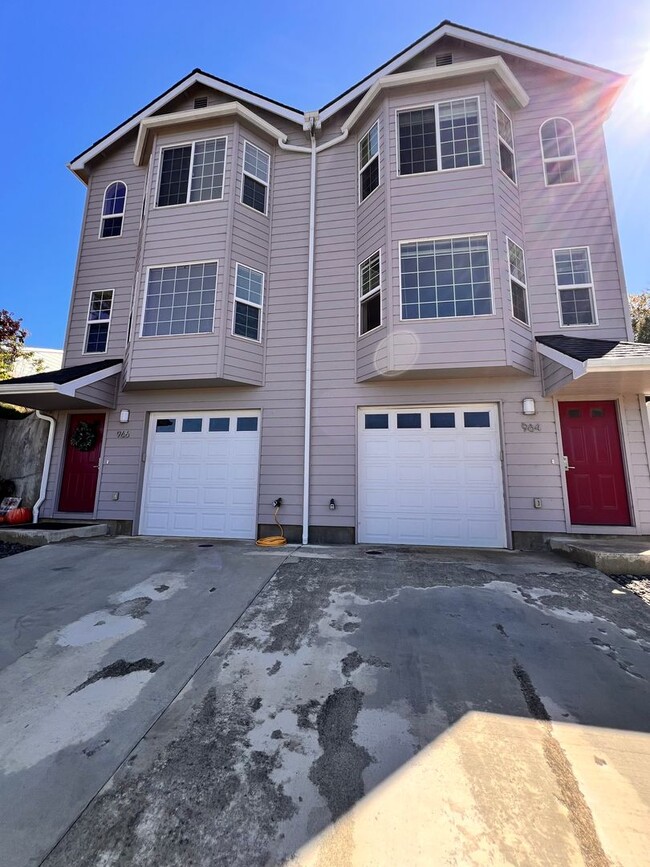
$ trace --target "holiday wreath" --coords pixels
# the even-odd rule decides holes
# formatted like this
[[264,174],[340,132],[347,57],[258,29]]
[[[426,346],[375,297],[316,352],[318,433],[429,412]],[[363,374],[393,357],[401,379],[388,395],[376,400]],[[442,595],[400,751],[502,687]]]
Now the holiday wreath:
[[70,444],[79,451],[86,452],[91,451],[96,442],[97,436],[95,425],[81,420],[77,425],[70,439]]

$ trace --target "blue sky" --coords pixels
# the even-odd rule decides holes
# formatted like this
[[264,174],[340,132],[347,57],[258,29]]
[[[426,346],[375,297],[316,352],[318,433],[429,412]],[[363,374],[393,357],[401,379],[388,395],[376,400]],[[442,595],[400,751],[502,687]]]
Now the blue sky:
[[[63,346],[84,198],[84,187],[66,168],[66,162],[197,66],[278,100],[305,109],[318,108],[447,17],[471,27],[624,72],[633,72],[650,48],[650,2],[630,0],[622,3],[600,0],[546,0],[544,4],[472,0],[443,3],[414,0],[335,0],[323,3],[250,0],[245,4],[195,0],[190,4],[114,0],[109,4],[29,1],[6,4],[0,16],[0,30],[4,35],[0,64],[6,129],[0,143],[5,174],[0,202],[0,304],[24,319],[33,346]],[[632,293],[650,288],[650,74],[643,95],[639,89],[622,97],[606,127],[607,139],[628,288]]]

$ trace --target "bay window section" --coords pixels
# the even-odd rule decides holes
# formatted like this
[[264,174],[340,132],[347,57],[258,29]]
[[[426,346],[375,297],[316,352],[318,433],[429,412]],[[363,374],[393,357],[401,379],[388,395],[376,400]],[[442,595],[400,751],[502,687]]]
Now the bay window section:
[[142,329],[141,333],[143,337],[208,333],[213,332],[216,282],[217,276],[217,262],[186,264],[151,268],[149,272]]
[[226,137],[200,141],[176,147],[164,148],[161,153],[160,181],[157,202],[157,207],[164,207],[195,202],[221,199],[223,195],[224,172],[226,147]]
[[397,118],[399,141],[399,175],[407,175],[483,165],[480,119],[480,104],[478,96],[441,102],[419,108],[398,112]]
[[359,319],[360,336],[381,326],[381,255],[378,251],[359,265],[359,302],[360,306]]
[[400,243],[401,307],[401,318],[405,320],[485,315],[493,313],[488,240],[488,235],[470,236]]
[[554,264],[560,311],[561,326],[591,325],[596,323],[593,294],[593,283],[589,251],[588,247],[580,247],[554,250]]
[[238,263],[236,267],[235,292],[232,333],[237,336],[259,342],[261,338],[261,324],[264,288],[264,273]]

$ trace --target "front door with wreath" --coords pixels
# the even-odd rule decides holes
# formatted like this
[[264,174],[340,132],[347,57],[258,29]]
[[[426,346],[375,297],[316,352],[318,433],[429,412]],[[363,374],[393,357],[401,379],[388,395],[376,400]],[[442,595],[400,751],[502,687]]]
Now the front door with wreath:
[[94,511],[105,417],[103,414],[70,414],[66,442],[66,450],[62,482],[59,500],[59,512],[90,513]]

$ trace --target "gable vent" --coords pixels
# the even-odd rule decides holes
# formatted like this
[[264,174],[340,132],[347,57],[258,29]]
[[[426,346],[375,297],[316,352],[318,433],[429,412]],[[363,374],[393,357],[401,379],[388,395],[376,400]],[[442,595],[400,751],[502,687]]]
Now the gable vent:
[[207,107],[208,103],[208,96],[199,96],[194,99],[194,109],[199,109]]
[[437,67],[444,66],[452,64],[453,60],[452,53],[443,53],[435,56],[435,64]]

